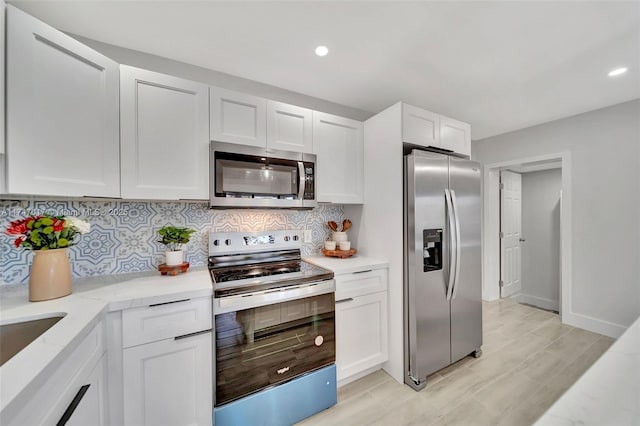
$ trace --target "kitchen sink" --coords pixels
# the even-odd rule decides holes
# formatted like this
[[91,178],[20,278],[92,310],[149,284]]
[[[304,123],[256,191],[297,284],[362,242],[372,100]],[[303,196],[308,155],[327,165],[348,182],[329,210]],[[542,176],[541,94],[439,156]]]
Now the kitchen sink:
[[7,324],[0,326],[0,366],[6,362],[54,325],[64,317],[64,315],[57,315],[55,316]]

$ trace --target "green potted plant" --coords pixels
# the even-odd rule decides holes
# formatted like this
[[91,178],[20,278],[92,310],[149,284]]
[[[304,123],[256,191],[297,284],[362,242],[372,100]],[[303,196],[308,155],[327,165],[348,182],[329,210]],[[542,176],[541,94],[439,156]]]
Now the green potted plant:
[[181,265],[184,261],[184,253],[182,249],[182,246],[190,241],[190,235],[197,231],[194,229],[183,227],[178,227],[167,225],[160,229],[158,233],[161,237],[161,239],[157,241],[167,246],[166,257],[166,264],[169,266],[174,266]]

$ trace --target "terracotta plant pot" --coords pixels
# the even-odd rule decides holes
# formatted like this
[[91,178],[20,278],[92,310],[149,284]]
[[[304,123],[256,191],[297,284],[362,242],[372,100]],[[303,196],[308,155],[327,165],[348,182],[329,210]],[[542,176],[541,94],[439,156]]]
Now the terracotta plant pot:
[[176,251],[166,251],[166,265],[169,266],[177,266],[182,264],[184,260],[184,254],[183,250],[178,250]]
[[72,290],[72,281],[71,268],[68,256],[68,248],[59,248],[61,249],[38,250],[34,251],[35,257],[32,264],[29,280],[29,301],[42,301],[59,298],[71,294]]

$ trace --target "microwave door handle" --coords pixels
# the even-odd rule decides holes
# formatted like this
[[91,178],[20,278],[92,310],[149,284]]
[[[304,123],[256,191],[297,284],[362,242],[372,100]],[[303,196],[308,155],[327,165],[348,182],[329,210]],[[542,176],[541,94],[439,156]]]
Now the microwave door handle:
[[302,201],[303,199],[306,181],[306,178],[304,164],[302,161],[298,161],[299,186],[298,191],[298,200]]

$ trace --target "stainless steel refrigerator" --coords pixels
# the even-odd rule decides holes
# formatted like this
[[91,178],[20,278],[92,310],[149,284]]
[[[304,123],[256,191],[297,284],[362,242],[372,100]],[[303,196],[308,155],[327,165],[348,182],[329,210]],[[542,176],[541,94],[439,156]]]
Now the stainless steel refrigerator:
[[442,154],[417,150],[404,157],[405,175],[404,191],[405,231],[404,277],[405,351],[405,382],[418,391],[425,386],[427,376],[469,355],[480,356],[482,341],[481,264],[480,254],[481,222],[480,167],[478,163]]

